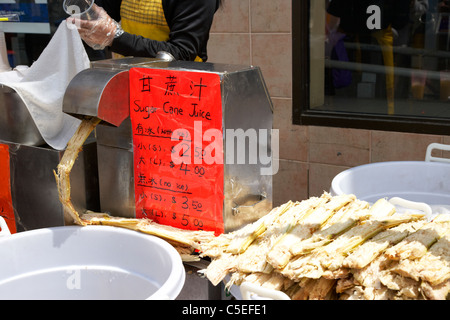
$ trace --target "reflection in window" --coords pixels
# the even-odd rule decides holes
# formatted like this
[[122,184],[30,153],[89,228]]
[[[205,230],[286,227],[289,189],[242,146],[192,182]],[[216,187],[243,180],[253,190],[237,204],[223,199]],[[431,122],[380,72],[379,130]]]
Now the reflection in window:
[[450,118],[450,32],[450,0],[441,1],[437,0],[314,0],[310,2],[310,78],[309,109],[316,110],[429,117]]

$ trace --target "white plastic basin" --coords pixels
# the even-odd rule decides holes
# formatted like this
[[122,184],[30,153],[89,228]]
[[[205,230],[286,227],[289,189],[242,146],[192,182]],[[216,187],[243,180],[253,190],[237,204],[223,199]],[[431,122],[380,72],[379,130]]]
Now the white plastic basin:
[[185,279],[185,270],[179,255],[171,245],[159,238],[125,229],[105,226],[69,226],[34,230],[11,235],[0,238],[0,299],[128,299],[175,299],[182,289]]
[[358,166],[344,171],[335,176],[331,185],[330,194],[334,195],[349,194],[353,194],[359,199],[373,203],[381,198],[386,198],[399,197],[410,201],[423,202],[431,205],[446,206],[450,206],[450,164],[439,162],[411,161],[391,161],[389,162],[381,162]]

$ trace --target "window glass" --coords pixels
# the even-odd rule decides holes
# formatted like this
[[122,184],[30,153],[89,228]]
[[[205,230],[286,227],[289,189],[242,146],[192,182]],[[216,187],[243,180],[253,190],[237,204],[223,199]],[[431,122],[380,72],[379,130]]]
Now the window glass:
[[389,115],[440,118],[450,118],[450,18],[450,0],[309,0],[309,93],[308,110],[380,115]]

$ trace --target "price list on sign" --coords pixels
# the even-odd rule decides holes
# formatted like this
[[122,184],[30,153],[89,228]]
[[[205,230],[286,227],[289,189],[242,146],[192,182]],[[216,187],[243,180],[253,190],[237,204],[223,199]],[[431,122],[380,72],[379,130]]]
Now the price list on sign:
[[184,229],[214,231],[217,235],[224,232],[223,222],[223,138],[221,88],[219,75],[211,73],[161,69],[133,68],[129,71],[130,81],[130,115],[132,127],[133,145],[136,218],[149,218],[158,223]]

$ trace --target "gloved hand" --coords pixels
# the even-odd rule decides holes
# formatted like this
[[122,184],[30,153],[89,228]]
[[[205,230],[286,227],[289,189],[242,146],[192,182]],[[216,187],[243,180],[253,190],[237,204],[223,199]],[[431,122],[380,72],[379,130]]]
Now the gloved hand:
[[71,24],[76,26],[82,39],[91,47],[96,50],[101,50],[106,47],[111,45],[113,40],[116,33],[116,29],[120,28],[119,24],[112,19],[106,12],[104,9],[94,4],[92,9],[94,10],[98,18],[94,20],[87,20],[71,17],[67,18],[67,23]]

